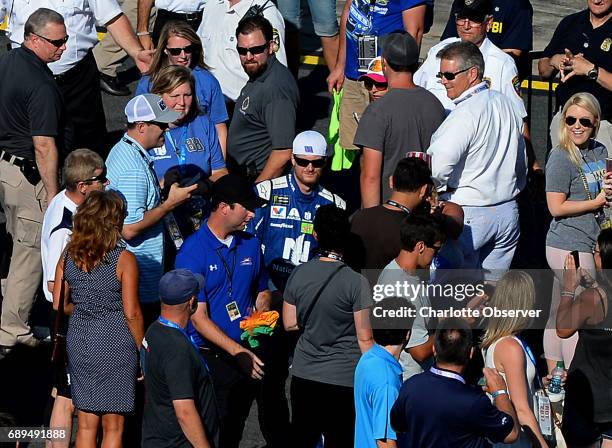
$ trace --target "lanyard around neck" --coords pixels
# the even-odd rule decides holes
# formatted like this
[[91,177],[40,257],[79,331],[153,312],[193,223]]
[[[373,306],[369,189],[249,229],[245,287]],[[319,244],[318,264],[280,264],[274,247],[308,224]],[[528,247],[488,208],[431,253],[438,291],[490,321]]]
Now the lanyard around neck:
[[443,370],[437,368],[432,366],[431,368],[430,366],[430,372],[436,375],[448,378],[457,380],[464,384],[465,384],[465,379],[460,375],[456,373]]
[[196,350],[206,369],[208,371],[208,367],[206,362],[200,352],[199,347],[196,343],[188,334],[185,329],[174,322],[168,320],[160,316],[159,315],[158,322],[162,325],[175,329],[182,333]]

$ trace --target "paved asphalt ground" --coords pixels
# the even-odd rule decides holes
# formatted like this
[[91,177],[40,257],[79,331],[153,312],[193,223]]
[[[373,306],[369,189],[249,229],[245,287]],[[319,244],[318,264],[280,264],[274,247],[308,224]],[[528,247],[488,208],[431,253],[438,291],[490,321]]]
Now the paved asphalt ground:
[[[49,347],[43,347],[35,350],[27,349],[21,350],[0,362],[0,412],[10,412],[16,417],[19,426],[30,426],[39,425],[43,418],[49,385],[50,369],[48,364],[49,354]],[[328,70],[322,65],[301,65],[299,76],[299,83],[302,101],[299,115],[298,130],[314,129],[326,135],[331,104],[325,82]],[[585,7],[586,2],[582,0],[531,0],[534,10],[534,51],[542,50],[550,39],[557,24],[562,17]],[[542,161],[546,153],[547,111],[547,99],[546,92],[534,92],[533,102],[531,111],[533,143],[538,157]],[[117,141],[124,128],[123,108],[130,97],[114,97],[103,94],[110,143]],[[435,4],[435,24],[423,41],[422,56],[426,55],[427,50],[434,44],[438,42],[449,13],[451,0],[437,0]],[[265,443],[258,428],[255,406],[246,426],[241,447],[247,448],[264,447]],[[303,54],[319,54],[318,40],[311,35],[306,35],[303,42],[302,50]],[[129,86],[134,91],[138,75],[130,64],[126,64],[119,75],[130,82]],[[329,185],[356,181],[354,176],[346,175],[327,180]],[[46,324],[45,317],[37,317],[38,325]],[[344,1],[338,0],[338,11],[341,11]],[[38,311],[39,316],[45,315],[44,311]],[[0,49],[4,47],[0,41]]]

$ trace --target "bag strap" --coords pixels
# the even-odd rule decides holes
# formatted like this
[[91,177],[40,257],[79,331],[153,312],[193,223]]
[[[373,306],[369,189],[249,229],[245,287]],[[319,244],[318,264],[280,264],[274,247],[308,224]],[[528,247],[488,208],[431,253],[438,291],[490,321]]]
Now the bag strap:
[[340,266],[335,269],[329,276],[317,292],[305,313],[302,321],[299,325],[302,330],[305,329],[306,322],[307,322],[309,317],[316,305],[322,293],[332,280],[343,268],[347,267],[345,264],[341,263]]

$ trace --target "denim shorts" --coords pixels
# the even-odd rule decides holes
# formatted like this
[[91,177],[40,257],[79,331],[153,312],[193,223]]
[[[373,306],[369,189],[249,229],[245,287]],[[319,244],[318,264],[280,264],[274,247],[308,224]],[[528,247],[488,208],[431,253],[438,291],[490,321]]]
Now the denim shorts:
[[[308,5],[312,18],[315,34],[320,37],[331,37],[335,36],[339,33],[339,29],[336,11],[336,0],[304,0]],[[296,31],[301,29],[301,0],[276,0],[277,6],[286,22],[287,29]]]

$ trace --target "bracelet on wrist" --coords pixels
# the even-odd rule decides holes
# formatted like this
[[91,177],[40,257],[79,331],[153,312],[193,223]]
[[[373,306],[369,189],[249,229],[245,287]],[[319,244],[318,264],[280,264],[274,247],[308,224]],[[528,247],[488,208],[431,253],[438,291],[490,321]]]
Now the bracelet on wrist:
[[138,32],[137,31],[136,36],[145,36],[150,35],[150,32],[149,31],[146,31],[142,32]]
[[575,295],[576,294],[572,291],[568,290],[564,290],[561,292],[561,296],[564,297],[574,297]]
[[502,395],[507,395],[507,391],[505,389],[501,389],[496,391],[491,394],[492,398],[495,399],[499,396]]

